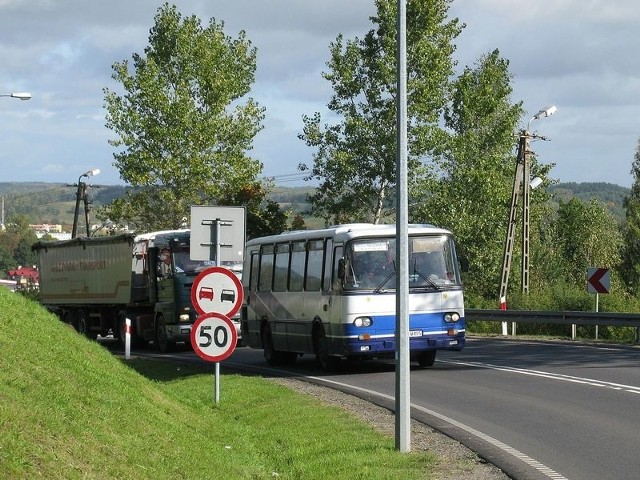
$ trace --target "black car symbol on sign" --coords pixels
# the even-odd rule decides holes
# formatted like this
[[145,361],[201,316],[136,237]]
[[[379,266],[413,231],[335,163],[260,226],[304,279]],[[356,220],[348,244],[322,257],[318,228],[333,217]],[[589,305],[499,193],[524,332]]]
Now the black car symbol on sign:
[[220,298],[221,302],[227,301],[231,302],[235,302],[235,293],[233,290],[229,289],[222,289],[221,295]]

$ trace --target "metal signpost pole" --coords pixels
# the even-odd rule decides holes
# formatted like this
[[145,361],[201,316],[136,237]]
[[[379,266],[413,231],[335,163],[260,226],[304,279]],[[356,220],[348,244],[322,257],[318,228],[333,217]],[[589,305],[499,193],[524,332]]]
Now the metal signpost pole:
[[398,267],[396,271],[396,342],[395,425],[396,449],[404,453],[409,452],[411,447],[410,430],[410,384],[409,345],[408,290],[408,272],[409,268],[408,253],[408,204],[407,181],[407,137],[406,32],[406,0],[398,0],[397,36],[397,159],[396,176],[397,180],[396,249],[396,263]]
[[[220,235],[221,220],[217,217],[214,223],[215,227],[215,236],[214,240],[215,250],[215,266],[220,266],[221,263],[220,258]],[[215,403],[218,404],[220,396],[220,363],[215,361]]]

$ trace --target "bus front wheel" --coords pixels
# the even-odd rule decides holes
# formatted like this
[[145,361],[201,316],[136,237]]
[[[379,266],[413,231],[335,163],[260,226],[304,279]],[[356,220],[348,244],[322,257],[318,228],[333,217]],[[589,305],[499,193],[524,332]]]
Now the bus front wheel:
[[429,350],[425,351],[417,353],[417,360],[419,367],[424,368],[433,366],[435,361],[436,355],[436,350]]
[[282,352],[275,350],[273,342],[272,332],[269,323],[265,323],[261,331],[262,343],[265,358],[268,364],[274,366],[278,366],[282,364]]

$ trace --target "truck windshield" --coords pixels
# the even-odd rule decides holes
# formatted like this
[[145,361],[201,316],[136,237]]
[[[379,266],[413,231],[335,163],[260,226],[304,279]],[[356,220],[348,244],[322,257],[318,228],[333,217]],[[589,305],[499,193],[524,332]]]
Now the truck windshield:
[[[175,272],[179,274],[183,273],[187,275],[196,275],[202,271],[210,267],[216,266],[216,262],[209,260],[194,260],[190,259],[190,253],[188,249],[184,250],[179,250],[175,251],[173,256]],[[232,270],[240,279],[242,272],[242,264],[237,262],[229,262],[223,261],[220,266]]]
[[173,256],[174,260],[175,273],[184,273],[188,275],[196,275],[203,270],[211,266],[215,266],[215,262],[207,260],[203,261],[195,260],[190,260],[189,250],[184,251],[175,251]]

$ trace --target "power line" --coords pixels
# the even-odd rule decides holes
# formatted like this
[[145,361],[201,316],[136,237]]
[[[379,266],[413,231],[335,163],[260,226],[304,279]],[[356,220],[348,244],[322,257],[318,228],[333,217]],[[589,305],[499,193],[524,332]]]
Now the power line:
[[261,178],[265,180],[270,180],[277,184],[284,183],[295,182],[304,180],[308,177],[308,173],[299,172],[299,173],[284,174],[278,175],[272,175],[274,176],[266,175]]

